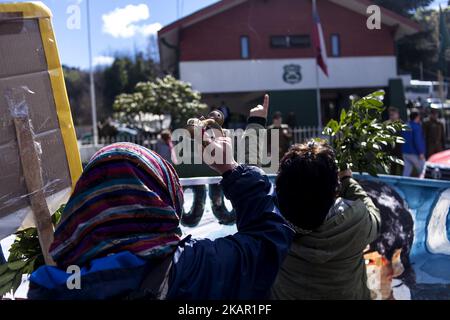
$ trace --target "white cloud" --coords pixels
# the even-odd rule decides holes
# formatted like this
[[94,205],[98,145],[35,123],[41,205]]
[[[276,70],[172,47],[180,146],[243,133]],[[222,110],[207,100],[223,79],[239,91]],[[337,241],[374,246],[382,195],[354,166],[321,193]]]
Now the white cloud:
[[442,9],[445,9],[448,5],[448,0],[435,0],[434,2],[430,4],[429,8],[436,10],[440,9],[439,8],[440,5]]
[[156,34],[162,27],[163,26],[159,23],[153,23],[151,24],[150,24],[139,27],[139,30],[138,30],[142,35],[147,36]]
[[93,62],[94,66],[107,66],[111,65],[114,61],[115,60],[114,57],[108,56],[96,56],[95,58],[94,56]]
[[111,35],[116,38],[129,38],[137,35],[148,36],[156,33],[163,27],[158,23],[137,24],[140,22],[147,21],[150,17],[150,10],[146,4],[140,4],[138,5],[128,5],[122,8],[118,8],[102,16],[103,24],[103,32]]

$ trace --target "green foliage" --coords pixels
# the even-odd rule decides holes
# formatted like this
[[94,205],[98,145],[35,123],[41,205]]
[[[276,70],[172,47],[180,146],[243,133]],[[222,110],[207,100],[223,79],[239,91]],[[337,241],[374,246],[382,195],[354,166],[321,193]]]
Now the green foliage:
[[420,79],[421,75],[421,67],[423,71],[424,80],[435,80],[438,67],[438,47],[439,40],[438,27],[439,13],[434,10],[418,10],[414,15],[413,19],[420,25],[421,31],[412,35],[406,36],[397,41],[397,52],[399,68],[404,72],[411,73],[414,79]]
[[[413,79],[420,79],[423,70],[424,80],[435,80],[438,69],[439,35],[438,29],[439,19],[439,11],[428,7],[434,0],[373,0],[374,3],[406,17],[410,18],[419,24],[421,28],[420,32],[400,38],[396,44],[396,49],[398,61],[398,66],[402,73],[408,73],[412,74]],[[448,11],[444,2],[442,4],[442,9],[444,13]],[[447,29],[449,24],[448,22],[450,17],[446,17]]]
[[[133,56],[117,55],[114,60],[113,64],[109,66],[99,66],[94,71],[97,111],[100,122],[113,114],[112,106],[117,95],[124,93],[132,93],[137,83],[147,81],[154,81],[160,72],[159,65],[149,58],[142,52],[138,52]],[[90,79],[89,78],[89,72],[78,68],[74,68],[63,66],[65,81],[75,125],[91,125]]]
[[63,65],[63,69],[67,91],[71,108],[74,118],[75,125],[79,125],[88,124],[91,122],[89,89],[89,75],[88,73],[77,68],[72,68],[64,66]]
[[431,4],[434,0],[377,0],[372,1],[378,5],[382,6],[401,15],[409,16],[415,11],[420,8],[424,8]]
[[[6,264],[0,265],[0,297],[9,292],[15,293],[21,283],[23,275],[28,275],[41,266],[45,264],[40,245],[36,228],[30,228],[16,232],[16,238],[9,251],[10,255]],[[55,227],[60,220],[62,211],[64,210],[64,206],[61,206],[54,214],[52,217],[52,221]]]
[[397,163],[403,165],[403,161],[392,156],[387,151],[388,148],[394,148],[397,143],[404,143],[404,139],[398,135],[408,127],[400,122],[382,122],[382,114],[385,109],[382,101],[384,97],[384,91],[377,91],[361,99],[352,101],[352,105],[348,111],[342,110],[339,122],[335,120],[331,120],[324,130],[323,134],[330,136],[332,145],[336,151],[338,165],[340,170],[350,169],[356,172],[367,172],[375,177],[379,173],[388,173],[390,163]]
[[201,102],[201,96],[199,92],[193,90],[190,84],[176,79],[172,76],[165,76],[167,77],[157,79],[153,82],[142,82],[137,84],[134,93],[128,94],[122,94],[116,97],[114,104],[114,112],[123,113],[130,119],[143,114],[148,113],[160,115],[169,113],[172,117],[172,125],[176,128],[184,126],[188,119],[199,115],[207,106]]
[[132,93],[136,85],[140,82],[151,81],[155,80],[159,73],[159,66],[154,63],[151,59],[146,59],[142,53],[137,53],[133,60],[129,57],[116,57],[112,65],[106,68],[103,73],[103,80],[104,84],[103,93],[107,105],[112,106],[117,95],[125,93]]

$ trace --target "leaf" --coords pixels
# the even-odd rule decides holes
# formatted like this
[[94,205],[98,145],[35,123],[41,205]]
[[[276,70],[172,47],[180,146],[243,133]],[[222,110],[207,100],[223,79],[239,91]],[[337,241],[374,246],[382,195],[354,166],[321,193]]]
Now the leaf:
[[347,114],[345,109],[342,109],[340,117],[340,122],[342,123],[344,122],[346,117],[347,117]]
[[402,137],[396,137],[395,143],[396,142],[398,144],[404,144],[406,142],[404,138]]
[[372,176],[376,177],[378,176],[378,172],[377,172],[376,168],[375,168],[371,166],[370,166],[368,167],[367,168],[367,172]]
[[4,285],[13,280],[16,274],[17,273],[12,272],[8,272],[6,273],[0,277],[0,287]]
[[382,171],[386,174],[390,172],[390,168],[389,167],[386,163],[382,162],[381,165]]
[[328,127],[325,127],[322,133],[324,135],[331,136],[333,133],[332,129]]
[[17,273],[12,283],[12,288],[14,294],[20,286],[22,282],[22,275],[21,273]]
[[35,269],[35,264],[37,260],[37,257],[36,257],[27,262],[27,266],[23,269],[22,270],[24,274],[31,274],[36,268]]
[[380,106],[381,108],[382,106],[384,111],[384,105],[382,101],[375,99],[365,99],[365,102],[369,103],[371,108],[376,108],[374,109],[380,110]]
[[382,150],[382,148],[378,145],[380,144],[374,143],[372,146],[375,150],[380,151],[378,150]]
[[22,260],[17,260],[19,261],[9,262],[8,263],[8,268],[11,270],[16,271],[21,269],[26,266],[27,262],[28,261]]
[[8,264],[6,263],[1,265],[0,266],[0,276],[8,270]]
[[0,284],[0,296],[2,296],[10,292],[11,292],[12,288],[13,288],[13,284],[11,280],[10,282],[9,282],[2,286]]

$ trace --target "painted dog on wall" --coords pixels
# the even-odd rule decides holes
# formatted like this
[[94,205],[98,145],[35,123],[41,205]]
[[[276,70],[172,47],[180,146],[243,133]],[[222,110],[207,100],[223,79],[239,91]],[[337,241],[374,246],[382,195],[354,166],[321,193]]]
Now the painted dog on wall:
[[380,236],[371,244],[365,257],[367,261],[368,284],[372,292],[373,298],[380,299],[395,299],[394,292],[396,288],[401,288],[402,293],[400,298],[405,299],[410,298],[410,294],[405,292],[407,288],[410,288],[415,285],[415,275],[410,260],[410,255],[414,238],[414,222],[406,202],[393,187],[385,183],[367,180],[360,181],[361,185],[372,199],[375,205],[379,208],[382,222]]

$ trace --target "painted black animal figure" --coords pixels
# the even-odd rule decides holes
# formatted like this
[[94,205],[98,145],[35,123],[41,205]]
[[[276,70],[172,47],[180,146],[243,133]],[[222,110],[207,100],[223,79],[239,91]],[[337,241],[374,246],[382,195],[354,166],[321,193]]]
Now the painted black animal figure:
[[367,180],[358,181],[371,198],[380,211],[382,220],[381,231],[379,238],[370,245],[370,251],[376,251],[390,261],[391,261],[397,250],[401,249],[401,261],[405,271],[398,277],[409,287],[415,285],[415,275],[410,260],[410,254],[414,238],[414,222],[407,204],[404,200],[393,187],[385,183]]

